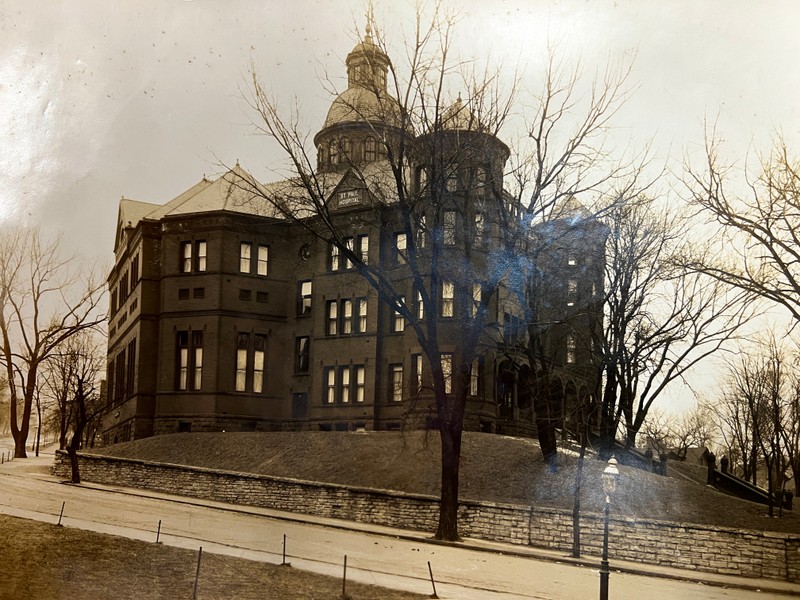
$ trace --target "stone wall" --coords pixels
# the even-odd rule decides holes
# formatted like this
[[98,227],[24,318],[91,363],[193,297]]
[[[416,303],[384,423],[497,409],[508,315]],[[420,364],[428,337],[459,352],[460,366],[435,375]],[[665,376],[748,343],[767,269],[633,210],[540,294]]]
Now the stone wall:
[[[119,485],[213,500],[416,530],[433,531],[437,525],[438,501],[434,497],[207,469],[80,454],[82,480],[111,485]],[[611,518],[610,544],[617,559],[716,573],[800,581],[800,535],[740,530],[640,519]],[[464,536],[570,552],[572,545],[572,519],[569,511],[555,509],[463,500],[459,509],[459,528]],[[601,514],[581,514],[582,553],[596,556],[601,554],[603,518]],[[57,453],[54,474],[69,478],[69,461],[66,454]]]

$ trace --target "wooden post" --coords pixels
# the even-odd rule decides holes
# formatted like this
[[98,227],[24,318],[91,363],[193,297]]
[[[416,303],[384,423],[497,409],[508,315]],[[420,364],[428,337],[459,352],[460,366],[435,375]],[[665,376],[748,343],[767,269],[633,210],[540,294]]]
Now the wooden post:
[[347,561],[347,555],[344,555],[344,568],[343,572],[342,595],[342,599],[347,599],[346,590],[346,583]]
[[58,521],[57,526],[62,526],[62,523],[61,523],[63,515],[65,505],[65,501],[61,503],[63,504],[62,505]]
[[431,564],[429,560],[428,563],[427,561],[430,576],[431,584],[432,582],[433,593],[431,597],[431,598],[435,599],[439,598],[436,591],[434,578],[432,572]]
[[192,599],[196,600],[197,596],[198,585],[200,570],[202,554],[202,547],[200,547],[199,550],[197,562],[196,574]]

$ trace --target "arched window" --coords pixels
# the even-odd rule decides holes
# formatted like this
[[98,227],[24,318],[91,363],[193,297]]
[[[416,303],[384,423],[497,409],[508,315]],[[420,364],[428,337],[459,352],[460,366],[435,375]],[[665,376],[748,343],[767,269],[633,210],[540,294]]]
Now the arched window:
[[318,149],[318,158],[317,156],[318,163],[318,167],[320,167],[324,166],[324,162],[325,156],[324,147],[321,143]]
[[348,161],[352,159],[351,152],[351,145],[350,141],[348,137],[343,137],[341,140],[341,146],[342,152],[341,161],[343,162]]
[[329,160],[330,164],[338,164],[339,162],[338,145],[336,140],[332,140],[329,144]]
[[374,137],[367,137],[365,141],[365,161],[370,162],[375,161],[376,157],[376,143]]
[[476,193],[479,197],[483,197],[485,193],[486,182],[487,180],[486,169],[482,167],[478,167],[476,170]]

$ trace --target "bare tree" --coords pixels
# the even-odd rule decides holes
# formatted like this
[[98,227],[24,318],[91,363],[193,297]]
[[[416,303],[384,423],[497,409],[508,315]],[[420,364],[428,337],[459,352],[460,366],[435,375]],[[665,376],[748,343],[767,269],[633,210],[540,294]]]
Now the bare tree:
[[669,416],[657,408],[650,410],[640,431],[645,435],[647,445],[659,453],[673,452],[679,460],[685,459],[689,448],[699,448],[708,446],[713,438],[713,422],[711,412],[703,405],[699,405],[679,415]]
[[597,342],[604,356],[605,382],[603,395],[601,433],[608,448],[620,423],[624,426],[626,446],[632,447],[650,409],[666,387],[704,359],[717,351],[734,336],[751,311],[746,292],[733,293],[719,281],[685,267],[687,259],[697,248],[684,236],[690,222],[675,209],[659,207],[659,202],[645,196],[634,195],[619,200],[610,208],[606,221],[610,229],[606,276],[606,316],[604,337]]
[[[789,374],[789,361],[786,348],[772,336],[766,340],[762,340],[741,354],[738,361],[730,363],[728,374],[728,394],[737,398],[742,411],[746,413],[745,421],[751,426],[751,467],[754,472],[757,468],[758,459],[762,459],[766,469],[767,489],[772,492],[782,490],[786,479],[786,473],[797,453],[797,447],[790,447],[796,440],[795,404],[796,400],[796,381]],[[773,515],[772,495],[770,496],[769,515]]]
[[748,174],[744,183],[734,180],[735,169],[721,157],[721,142],[712,129],[707,134],[702,166],[686,165],[686,182],[692,201],[707,217],[707,226],[718,228],[708,237],[718,240],[713,250],[699,257],[692,266],[728,285],[751,293],[786,308],[795,321],[800,321],[800,226],[800,164],[782,139],[778,138],[770,152],[760,156],[753,178]]
[[[627,94],[623,84],[628,71],[611,69],[592,89],[583,116],[574,121],[572,113],[578,104],[578,74],[565,74],[553,57],[528,132],[534,150],[514,155],[497,136],[512,114],[518,90],[515,82],[502,89],[498,72],[452,56],[453,19],[438,7],[429,19],[419,12],[413,38],[405,45],[406,63],[403,68],[390,61],[384,40],[370,29],[353,54],[348,90],[338,96],[329,115],[347,115],[347,123],[358,122],[377,146],[356,147],[342,126],[338,136],[330,137],[338,122],[317,135],[316,166],[296,109],[285,115],[254,73],[249,102],[258,115],[257,129],[277,143],[289,160],[288,178],[278,184],[262,185],[242,169],[232,186],[261,200],[273,215],[302,224],[311,235],[329,245],[337,261],[345,261],[412,329],[425,358],[426,378],[414,392],[416,412],[432,406],[429,422],[438,428],[442,447],[441,511],[436,537],[457,540],[458,483],[461,440],[466,399],[480,353],[510,335],[495,318],[507,308],[525,327],[525,279],[512,280],[511,274],[531,273],[530,264],[519,262],[531,242],[529,227],[534,220],[544,220],[556,204],[573,195],[595,188],[619,172],[615,166],[600,175],[592,171],[607,154],[601,140],[609,121]],[[367,228],[395,241],[394,257],[378,260],[355,247],[356,233]],[[333,191],[354,190],[360,211],[343,211],[342,197]]]
[[753,430],[752,415],[747,401],[738,392],[735,384],[729,376],[720,392],[719,398],[707,401],[704,404],[712,414],[716,430],[722,439],[728,455],[731,472],[739,473],[742,478],[757,485],[757,462],[758,450],[753,438]]
[[42,365],[60,345],[72,336],[101,322],[105,317],[98,308],[104,289],[104,282],[82,272],[73,261],[60,257],[58,241],[43,242],[37,229],[17,229],[4,232],[0,243],[0,363],[4,367],[10,390],[10,424],[15,443],[16,457],[26,458],[26,446],[39,371]]
[[66,401],[67,421],[67,440],[66,448],[71,464],[71,479],[73,483],[80,483],[80,476],[77,452],[82,448],[93,445],[93,440],[100,418],[106,409],[105,399],[101,395],[101,376],[104,371],[105,359],[103,348],[89,331],[84,331],[66,340],[52,357],[65,367],[61,371],[67,378],[64,382]]

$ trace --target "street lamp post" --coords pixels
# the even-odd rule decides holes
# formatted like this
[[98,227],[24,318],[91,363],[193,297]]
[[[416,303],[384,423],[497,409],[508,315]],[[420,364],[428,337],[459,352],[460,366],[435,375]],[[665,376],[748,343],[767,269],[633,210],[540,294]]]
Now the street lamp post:
[[608,600],[609,567],[608,558],[609,522],[609,516],[611,497],[617,489],[619,478],[619,472],[616,459],[613,456],[609,461],[602,475],[602,479],[603,489],[605,493],[604,520],[604,531],[602,555],[600,573],[600,600]]

